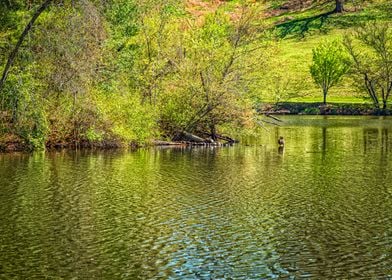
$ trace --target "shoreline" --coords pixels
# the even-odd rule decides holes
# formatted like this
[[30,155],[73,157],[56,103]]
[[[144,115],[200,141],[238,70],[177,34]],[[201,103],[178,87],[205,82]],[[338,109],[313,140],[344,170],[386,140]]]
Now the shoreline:
[[316,102],[312,103],[308,102],[279,102],[277,103],[264,103],[259,106],[258,112],[262,114],[291,115],[340,115],[345,116],[349,115],[366,116],[372,115],[377,116],[390,116],[392,113],[391,109],[386,109],[386,110],[374,108],[374,105],[369,103],[362,103],[357,104],[353,103],[330,103],[324,104],[320,102]]
[[[325,106],[323,103],[293,102],[280,102],[278,103],[263,103],[258,110],[259,114],[270,115],[300,115],[304,116],[309,115],[340,116],[392,116],[392,110],[375,109],[373,105],[368,103],[359,104],[347,103],[327,103]],[[136,149],[146,147],[181,147],[204,146],[218,147],[231,145],[235,142],[225,141],[227,142],[187,141],[168,141],[155,139],[143,144],[132,142],[126,143],[116,140],[107,140],[96,142],[84,141],[78,142],[47,143],[42,150],[49,151],[55,151],[67,149],[72,150],[84,149],[99,150],[132,149]],[[4,141],[0,141],[0,153],[25,152],[32,152],[31,147],[22,140],[16,137],[11,137]]]
[[[78,143],[55,143],[57,144],[50,143],[46,145],[44,149],[40,149],[43,151],[49,151],[76,150],[125,150],[129,149],[132,150],[141,148],[154,147],[224,147],[231,146],[235,143],[221,142],[216,142],[212,143],[202,142],[180,141],[172,141],[156,140],[152,140],[152,141],[142,144],[133,143],[133,142],[127,144],[119,141],[113,141],[91,142],[85,141]],[[17,152],[24,152],[29,153],[33,151],[28,145],[21,140],[20,141],[4,142],[0,142],[0,154],[12,153]]]

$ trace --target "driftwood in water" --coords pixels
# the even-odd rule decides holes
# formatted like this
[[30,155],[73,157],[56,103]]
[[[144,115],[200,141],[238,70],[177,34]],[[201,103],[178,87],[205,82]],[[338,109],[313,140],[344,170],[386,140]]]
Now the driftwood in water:
[[184,143],[188,145],[208,145],[217,146],[236,143],[240,142],[227,136],[225,136],[218,134],[214,134],[214,138],[220,140],[224,140],[225,142],[226,143],[221,143],[217,141],[214,141],[212,136],[208,133],[203,132],[199,134],[207,137],[203,138],[197,135],[186,132],[179,132],[173,139],[173,141],[178,142]]
[[153,144],[156,146],[181,146],[185,144],[181,142],[161,141],[163,140],[153,140],[152,143]]
[[259,119],[256,117],[254,117],[254,121],[263,128],[267,130],[268,132],[268,130],[265,126],[265,124],[269,124],[277,126],[282,126],[278,123],[274,122],[275,121],[282,122],[283,122],[282,120],[276,117],[269,115],[269,113],[265,113],[265,116],[270,118],[274,120],[274,121],[270,121],[266,120],[265,118],[263,119]]
[[282,120],[276,117],[269,114],[266,114],[266,116],[280,122],[284,122]]
[[215,133],[212,135],[211,133],[203,132],[198,133],[206,137],[206,141],[210,143],[214,143],[215,141],[212,139],[219,140],[223,140],[230,144],[235,143],[239,143],[239,141],[230,137]]
[[179,133],[173,138],[173,141],[185,141],[199,143],[205,143],[207,142],[206,139],[204,139],[196,135],[184,131]]
[[224,140],[228,142],[229,143],[239,143],[239,141],[234,139],[230,137],[217,134],[215,134],[215,137],[218,139]]
[[282,126],[279,124],[274,122],[266,121],[268,120],[263,120],[263,122],[273,125],[278,126]]

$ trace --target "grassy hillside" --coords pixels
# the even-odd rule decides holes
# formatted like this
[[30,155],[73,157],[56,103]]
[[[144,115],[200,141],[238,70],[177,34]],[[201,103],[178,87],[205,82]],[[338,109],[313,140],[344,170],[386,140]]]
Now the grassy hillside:
[[[312,58],[312,49],[314,48],[324,40],[341,40],[344,34],[348,33],[362,24],[375,20],[392,21],[392,4],[388,1],[373,1],[370,3],[352,3],[355,1],[347,1],[344,13],[326,15],[327,12],[333,10],[333,0],[323,4],[311,4],[306,5],[302,8],[298,8],[299,5],[290,5],[290,2],[296,1],[274,1],[269,6],[267,10],[268,21],[275,26],[274,32],[280,40],[278,45],[279,51],[276,58],[281,69],[283,81],[288,77],[292,82],[283,98],[285,101],[312,102],[321,102],[321,94],[320,89],[315,86],[309,72],[309,68]],[[366,102],[362,93],[359,93],[349,78],[344,78],[340,84],[330,90],[328,102],[342,102],[359,103]],[[276,100],[269,90],[263,90],[262,95],[265,100],[270,101]],[[274,84],[273,79],[267,79],[265,84]]]

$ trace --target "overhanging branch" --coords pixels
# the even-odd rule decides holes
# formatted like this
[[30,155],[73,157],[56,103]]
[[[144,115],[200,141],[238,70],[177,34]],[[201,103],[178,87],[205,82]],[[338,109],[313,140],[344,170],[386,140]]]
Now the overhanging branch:
[[40,15],[50,4],[53,0],[46,0],[37,10],[33,15],[31,19],[25,28],[18,41],[8,58],[8,60],[3,72],[0,82],[0,92],[1,92],[10,70],[20,48],[25,38],[31,29],[34,23]]

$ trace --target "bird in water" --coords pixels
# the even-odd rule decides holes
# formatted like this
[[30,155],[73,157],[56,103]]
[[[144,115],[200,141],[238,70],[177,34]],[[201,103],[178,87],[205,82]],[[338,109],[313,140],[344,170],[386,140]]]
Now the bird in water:
[[278,143],[280,147],[283,147],[285,143],[284,139],[281,135],[278,140]]

